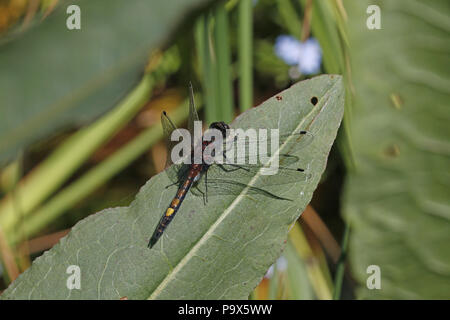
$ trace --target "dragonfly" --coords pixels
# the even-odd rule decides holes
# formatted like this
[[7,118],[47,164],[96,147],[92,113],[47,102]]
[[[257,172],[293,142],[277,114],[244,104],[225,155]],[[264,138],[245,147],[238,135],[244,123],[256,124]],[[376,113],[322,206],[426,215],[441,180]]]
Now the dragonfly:
[[[251,195],[259,195],[281,201],[292,201],[292,200],[273,193],[267,190],[246,183],[261,172],[262,168],[267,167],[267,163],[248,164],[251,156],[248,152],[243,155],[236,154],[232,161],[226,157],[231,139],[232,146],[244,146],[247,151],[253,143],[270,143],[261,138],[255,140],[245,136],[229,136],[230,126],[224,122],[213,122],[208,128],[218,130],[222,134],[223,144],[220,149],[223,161],[211,162],[204,154],[200,162],[191,161],[187,163],[173,163],[170,152],[177,143],[171,140],[172,134],[178,130],[165,111],[161,115],[161,121],[168,149],[165,172],[173,183],[165,187],[178,186],[177,192],[157,225],[148,244],[149,249],[155,245],[177,213],[188,193],[198,196],[203,198],[204,206],[208,201],[208,196],[240,195],[244,193]],[[296,166],[300,158],[292,154],[308,146],[313,139],[312,133],[304,130],[279,136],[279,144],[290,143],[289,153],[278,154],[279,164],[283,165],[278,167],[275,175],[259,175],[258,178],[263,186],[281,185],[306,181],[311,178],[311,174],[303,169]],[[192,84],[189,84],[189,108],[188,131],[193,137],[195,121],[200,121],[195,106]],[[191,154],[187,155],[192,160],[195,148],[199,148],[203,151],[213,142],[204,138],[196,145],[193,140]]]

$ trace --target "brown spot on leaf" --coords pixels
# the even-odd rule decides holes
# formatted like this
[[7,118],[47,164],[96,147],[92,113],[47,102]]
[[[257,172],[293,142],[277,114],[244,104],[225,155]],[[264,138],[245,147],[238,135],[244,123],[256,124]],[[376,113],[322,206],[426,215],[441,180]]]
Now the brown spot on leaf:
[[384,154],[389,157],[394,158],[400,155],[400,150],[398,146],[399,145],[393,144],[392,145],[388,147],[384,150]]

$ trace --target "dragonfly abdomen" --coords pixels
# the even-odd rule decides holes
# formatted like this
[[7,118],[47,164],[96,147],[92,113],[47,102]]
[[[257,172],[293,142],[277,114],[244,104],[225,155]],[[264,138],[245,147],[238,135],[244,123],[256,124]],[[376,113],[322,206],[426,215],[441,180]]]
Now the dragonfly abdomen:
[[153,246],[158,240],[168,225],[172,220],[177,212],[189,190],[196,178],[200,174],[201,170],[201,166],[194,165],[190,171],[186,179],[183,183],[179,188],[174,198],[171,202],[169,206],[166,210],[153,234],[148,245],[149,248],[152,248]]

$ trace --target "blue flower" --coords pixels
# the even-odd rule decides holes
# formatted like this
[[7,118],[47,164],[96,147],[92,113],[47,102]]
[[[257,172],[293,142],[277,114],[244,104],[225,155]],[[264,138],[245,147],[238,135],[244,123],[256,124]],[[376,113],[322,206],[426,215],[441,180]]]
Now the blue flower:
[[317,40],[313,38],[310,38],[303,43],[301,43],[300,54],[298,64],[298,68],[301,73],[306,75],[318,73],[320,70],[322,55],[320,45]]
[[318,73],[320,70],[322,55],[320,45],[316,39],[310,38],[306,41],[302,43],[292,36],[286,35],[281,35],[277,37],[274,48],[275,54],[287,64],[292,66],[296,65],[299,72],[306,75]]
[[297,65],[299,60],[300,54],[301,43],[294,37],[289,35],[281,35],[276,38],[274,50],[275,50],[275,54],[287,64],[290,65]]

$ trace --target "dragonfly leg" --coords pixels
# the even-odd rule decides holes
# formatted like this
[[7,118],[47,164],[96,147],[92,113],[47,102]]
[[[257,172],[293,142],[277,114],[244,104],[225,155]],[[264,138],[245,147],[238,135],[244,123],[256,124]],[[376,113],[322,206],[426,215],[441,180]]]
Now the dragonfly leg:
[[249,171],[249,169],[238,165],[232,164],[228,164],[233,167],[234,167],[233,169],[229,169],[225,168],[222,164],[218,164],[219,167],[226,172],[233,172],[238,170],[241,169],[248,171]]
[[[196,190],[196,192],[200,193],[203,199],[204,205],[206,205],[207,199],[206,193],[201,190],[198,185],[191,187]],[[197,194],[196,194],[197,196],[199,195]]]
[[199,193],[201,193],[203,200],[205,206],[206,204],[206,193],[201,191],[199,188],[196,188]]
[[176,182],[168,185],[164,188],[166,189],[175,185],[177,185],[181,182],[179,181]]

